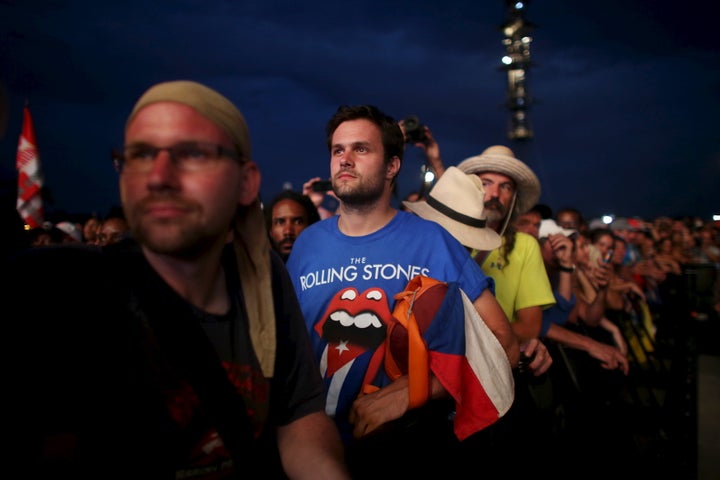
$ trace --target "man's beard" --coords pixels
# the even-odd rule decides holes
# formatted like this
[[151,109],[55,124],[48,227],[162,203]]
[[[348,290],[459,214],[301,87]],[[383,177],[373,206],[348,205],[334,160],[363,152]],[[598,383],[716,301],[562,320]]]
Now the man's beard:
[[384,187],[384,178],[380,176],[376,178],[358,177],[359,181],[355,186],[341,185],[334,190],[337,197],[342,201],[344,206],[352,208],[360,208],[367,205],[375,204],[382,195]]
[[503,206],[498,200],[493,199],[488,201],[484,205],[484,212],[488,221],[492,223],[497,223],[503,220],[506,214],[506,210]]
[[183,226],[170,222],[168,226],[162,227],[158,225],[144,225],[140,224],[131,229],[134,238],[148,249],[157,254],[190,260],[200,257],[217,243],[217,236],[203,230],[196,226]]
[[278,242],[273,239],[273,246],[275,251],[280,255],[283,260],[287,260],[290,254],[295,240],[295,236],[290,238],[284,238]]

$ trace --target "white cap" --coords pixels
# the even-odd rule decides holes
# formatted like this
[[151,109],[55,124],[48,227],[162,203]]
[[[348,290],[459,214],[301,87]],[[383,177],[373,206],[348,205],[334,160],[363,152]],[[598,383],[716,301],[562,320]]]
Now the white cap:
[[541,221],[538,238],[545,238],[553,234],[561,233],[567,237],[569,237],[577,233],[577,231],[573,229],[566,229],[559,226],[554,220],[550,219],[545,219]]

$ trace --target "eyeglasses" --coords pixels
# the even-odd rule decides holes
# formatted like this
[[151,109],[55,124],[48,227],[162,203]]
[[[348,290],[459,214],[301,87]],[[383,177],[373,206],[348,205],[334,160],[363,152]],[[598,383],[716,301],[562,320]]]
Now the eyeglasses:
[[217,144],[206,142],[182,142],[168,147],[158,147],[142,143],[127,145],[112,151],[112,158],[114,166],[119,173],[146,173],[150,171],[158,154],[162,151],[167,151],[174,166],[182,172],[196,172],[210,169],[219,164],[222,159],[227,157],[240,161],[241,159],[237,152]]

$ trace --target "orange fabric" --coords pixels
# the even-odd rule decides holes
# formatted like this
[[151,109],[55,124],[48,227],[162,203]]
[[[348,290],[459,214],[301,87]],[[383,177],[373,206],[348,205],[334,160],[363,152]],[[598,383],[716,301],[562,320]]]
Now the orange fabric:
[[[420,275],[411,280],[404,291],[395,295],[396,305],[393,311],[393,317],[396,322],[389,326],[387,338],[389,339],[393,328],[400,324],[408,331],[408,367],[409,397],[409,408],[416,408],[426,403],[430,394],[430,379],[429,356],[427,345],[423,339],[412,309],[414,301],[423,289],[442,282]],[[389,343],[386,339],[385,369],[391,379],[396,379],[402,374],[390,351]]]
[[382,362],[384,355],[384,348],[378,348],[373,354],[364,377],[363,385],[360,394],[360,396],[378,391],[381,389],[370,382],[374,378],[378,371]]

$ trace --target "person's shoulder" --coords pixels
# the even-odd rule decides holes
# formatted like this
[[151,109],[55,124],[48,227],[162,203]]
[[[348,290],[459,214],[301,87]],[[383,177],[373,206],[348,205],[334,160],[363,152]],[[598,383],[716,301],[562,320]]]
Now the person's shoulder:
[[333,216],[321,220],[311,224],[301,231],[301,235],[307,232],[310,234],[324,234],[330,231],[337,229],[337,216]]
[[421,217],[413,213],[407,212],[399,209],[393,220],[406,229],[411,228],[413,232],[436,232],[434,231],[446,232],[446,230],[438,223]]
[[537,239],[533,236],[529,234],[522,232],[516,232],[516,238],[515,242],[516,246],[520,246],[524,248],[531,249],[539,249],[539,243]]
[[306,260],[317,257],[317,252],[330,248],[331,243],[336,242],[337,218],[333,217],[318,221],[308,226],[300,232],[293,245],[291,252],[285,262],[285,266],[290,273],[300,257]]
[[533,236],[524,232],[521,232],[517,231],[516,234],[516,243],[517,241],[528,242],[538,242],[538,240]]
[[412,231],[415,234],[437,234],[446,237],[455,238],[448,230],[439,223],[428,219],[423,218],[413,213],[399,210],[396,216],[393,220],[404,229]]
[[292,249],[293,251],[298,250],[313,249],[317,248],[319,244],[325,244],[335,237],[334,232],[337,232],[337,220],[334,216],[327,219],[321,220],[309,225],[301,231],[295,240]]
[[394,218],[396,221],[400,221],[412,223],[419,223],[417,224],[426,223],[436,223],[421,217],[417,214],[402,210],[397,210],[396,215]]
[[467,255],[467,250],[453,235],[440,224],[436,222],[422,218],[412,213],[399,211],[397,216],[398,220],[399,230],[416,238],[422,239],[423,243],[439,245],[441,242],[443,251],[455,251],[463,256]]

